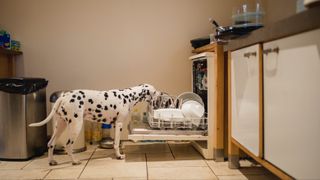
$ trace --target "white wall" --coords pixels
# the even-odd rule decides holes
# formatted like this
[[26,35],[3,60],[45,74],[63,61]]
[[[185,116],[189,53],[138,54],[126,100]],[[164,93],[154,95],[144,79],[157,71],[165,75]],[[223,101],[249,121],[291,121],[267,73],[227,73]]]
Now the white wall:
[[22,41],[23,59],[18,62],[18,75],[42,77],[49,79],[47,94],[57,90],[82,88],[91,89],[104,89],[121,88],[135,85],[146,82],[152,84],[159,89],[175,95],[190,90],[190,65],[188,59],[192,49],[189,41],[194,38],[205,36],[212,32],[211,26],[208,22],[208,17],[213,17],[224,26],[230,24],[232,8],[235,4],[239,4],[239,0],[220,1],[216,0],[56,0],[52,1],[32,0],[1,0],[0,13],[0,26],[10,32],[14,38]]

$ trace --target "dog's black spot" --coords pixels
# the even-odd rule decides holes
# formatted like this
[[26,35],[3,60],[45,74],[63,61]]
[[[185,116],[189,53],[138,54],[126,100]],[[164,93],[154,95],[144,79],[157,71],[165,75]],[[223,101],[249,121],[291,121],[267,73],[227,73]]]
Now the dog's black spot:
[[120,131],[122,131],[122,128],[120,128]]
[[79,102],[81,106],[82,105],[85,103],[82,101]]
[[70,103],[73,103],[75,100],[76,99],[72,99],[71,98]]
[[129,99],[130,104],[131,103],[131,99]]
[[69,119],[69,123],[73,122],[71,121],[73,120]]
[[72,95],[73,98],[76,98],[76,95]]
[[83,95],[82,97],[85,98],[87,96]]
[[96,120],[98,118],[94,117],[93,116],[93,120]]
[[104,118],[104,119],[101,120],[104,122],[108,121]]
[[102,114],[98,114],[98,117],[102,117]]
[[53,145],[50,145],[49,147],[50,149],[53,148]]
[[75,141],[71,141],[71,144],[75,143],[73,142]]
[[113,104],[108,105],[112,108],[113,106]]
[[78,95],[77,100],[81,100],[81,96],[79,96]]
[[118,106],[114,105],[113,108],[116,109],[117,107]]
[[118,94],[118,98],[121,99],[121,96],[119,95]]
[[99,104],[97,104],[97,108],[101,108],[102,106]]
[[74,116],[76,119],[78,116],[78,114],[75,113]]
[[78,106],[80,110],[82,106],[80,104],[79,106]]
[[71,142],[69,138],[66,144],[67,145],[69,145]]
[[88,102],[92,104],[93,104],[93,100],[92,99],[88,99]]
[[67,115],[67,112],[63,109],[62,111],[64,115]]
[[117,117],[115,117],[114,116],[113,121],[116,121],[117,119]]
[[117,112],[117,117],[119,114],[119,112]]
[[117,97],[117,93],[114,91],[112,91],[115,97]]
[[123,99],[123,103],[126,104],[127,100],[126,102],[126,99]]
[[88,111],[91,111],[93,109],[89,108],[88,107]]
[[81,93],[82,95],[86,94],[82,91],[79,91],[79,93]]
[[148,89],[147,91],[147,95],[150,95],[150,91]]
[[97,122],[101,122],[101,119],[98,119]]
[[104,106],[104,110],[108,110],[108,107],[106,106]]
[[96,113],[100,113],[102,111],[98,109],[95,110]]

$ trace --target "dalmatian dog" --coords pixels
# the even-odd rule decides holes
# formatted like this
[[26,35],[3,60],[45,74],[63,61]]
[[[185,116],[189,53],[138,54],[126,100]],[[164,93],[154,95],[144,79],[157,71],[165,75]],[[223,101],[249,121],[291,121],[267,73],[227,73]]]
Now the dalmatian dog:
[[33,123],[28,126],[32,127],[41,126],[49,122],[53,118],[57,121],[51,138],[48,144],[48,157],[49,165],[55,165],[59,164],[53,159],[53,153],[56,141],[65,129],[67,129],[68,138],[66,144],[66,150],[72,161],[73,166],[81,163],[72,155],[73,145],[79,134],[83,125],[83,120],[88,120],[90,121],[108,124],[115,124],[115,137],[114,148],[116,156],[119,160],[125,158],[125,155],[120,153],[119,144],[120,146],[120,134],[122,130],[123,123],[127,118],[132,108],[139,102],[143,101],[152,103],[160,93],[152,85],[146,84],[121,90],[116,89],[107,91],[81,90],[75,90],[67,92],[60,96],[55,103],[52,110],[46,119],[37,123]]

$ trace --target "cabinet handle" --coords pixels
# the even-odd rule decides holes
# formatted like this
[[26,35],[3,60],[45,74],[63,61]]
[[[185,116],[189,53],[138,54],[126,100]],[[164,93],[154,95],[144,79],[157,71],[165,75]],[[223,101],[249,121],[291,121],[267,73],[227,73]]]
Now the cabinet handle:
[[268,55],[270,53],[277,53],[278,54],[280,49],[278,48],[280,47],[278,47],[271,49],[271,48],[263,50],[263,54]]
[[257,56],[257,52],[247,52],[249,53],[244,53],[244,57],[249,58],[251,57],[249,56]]

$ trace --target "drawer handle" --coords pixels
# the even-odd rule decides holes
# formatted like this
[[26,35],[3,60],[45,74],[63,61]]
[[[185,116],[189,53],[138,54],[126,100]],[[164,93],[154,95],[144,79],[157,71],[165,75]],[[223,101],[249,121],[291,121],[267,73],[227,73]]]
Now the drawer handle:
[[278,47],[271,49],[271,48],[263,50],[263,54],[268,55],[270,53],[277,53],[278,55],[279,51],[279,47]]
[[257,53],[255,52],[247,52],[249,53],[244,53],[244,57],[246,58],[250,58],[250,56],[257,56]]

